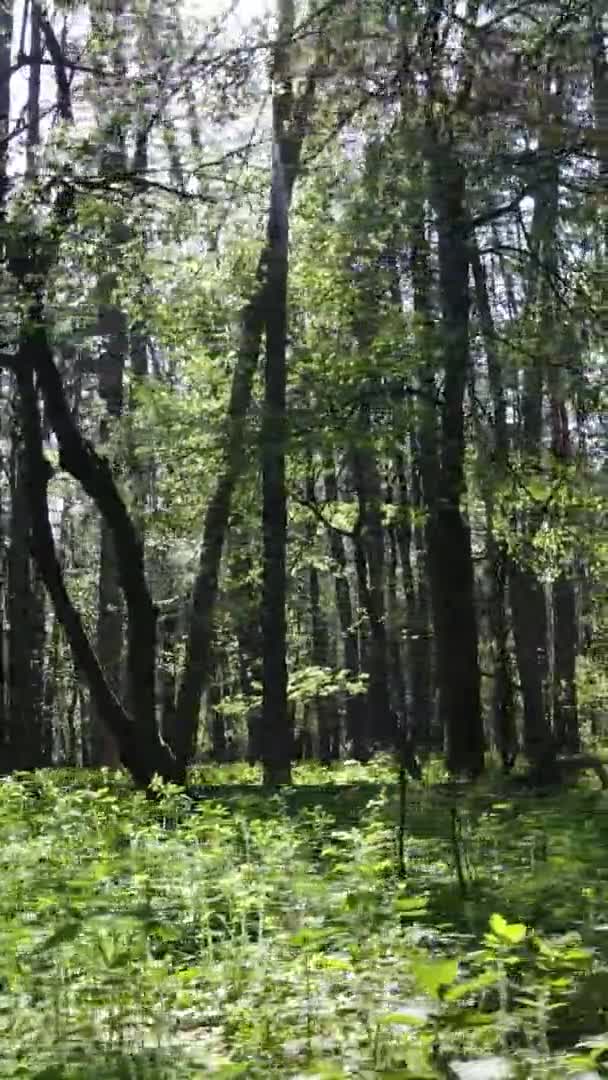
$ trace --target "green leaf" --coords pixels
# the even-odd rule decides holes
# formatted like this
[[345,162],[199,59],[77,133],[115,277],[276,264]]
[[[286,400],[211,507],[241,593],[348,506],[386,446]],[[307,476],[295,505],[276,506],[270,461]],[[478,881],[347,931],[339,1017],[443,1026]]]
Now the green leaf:
[[498,971],[494,970],[488,970],[481,973],[477,976],[459,983],[448,990],[445,995],[446,1001],[457,1001],[466,996],[475,994],[479,991],[495,985],[500,979],[500,975]]
[[509,924],[500,914],[494,913],[490,919],[490,929],[496,938],[505,943],[512,945],[520,944],[525,939],[527,932],[527,927],[521,923],[517,923]]
[[414,976],[422,989],[432,996],[441,998],[443,988],[450,987],[458,975],[458,960],[453,957],[439,960],[421,961],[414,964],[413,971]]

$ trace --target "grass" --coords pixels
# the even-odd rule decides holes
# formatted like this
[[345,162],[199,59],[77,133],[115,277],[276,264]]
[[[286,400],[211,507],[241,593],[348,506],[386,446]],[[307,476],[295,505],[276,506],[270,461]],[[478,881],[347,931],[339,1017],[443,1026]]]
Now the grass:
[[0,782],[0,1076],[48,1080],[171,1080],[192,1077],[344,1077],[465,1078],[603,1076],[608,1055],[608,824],[606,797],[590,784],[538,799],[485,785],[454,794],[441,785],[410,785],[407,810],[404,877],[398,875],[396,852],[398,797],[393,768],[381,759],[369,766],[299,767],[296,786],[275,797],[252,785],[258,773],[242,766],[203,769],[195,778],[196,800],[170,787],[152,804],[117,775],[55,771]]

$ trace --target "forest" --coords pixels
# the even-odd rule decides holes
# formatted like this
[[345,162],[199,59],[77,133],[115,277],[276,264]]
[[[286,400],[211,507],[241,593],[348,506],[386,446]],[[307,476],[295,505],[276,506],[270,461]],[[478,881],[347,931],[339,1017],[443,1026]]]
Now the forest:
[[608,350],[608,9],[602,0],[5,0],[0,5],[0,800],[0,1075],[35,1080],[177,1080],[198,1076],[513,1080],[608,1076]]

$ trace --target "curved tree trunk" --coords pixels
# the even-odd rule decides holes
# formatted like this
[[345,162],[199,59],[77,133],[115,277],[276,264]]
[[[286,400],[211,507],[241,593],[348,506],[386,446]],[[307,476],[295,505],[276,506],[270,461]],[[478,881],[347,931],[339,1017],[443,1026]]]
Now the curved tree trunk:
[[[32,547],[43,580],[72,648],[77,666],[86,676],[97,707],[102,708],[105,720],[119,743],[122,759],[138,783],[147,785],[157,772],[165,776],[176,776],[170,757],[158,738],[154,738],[155,730],[138,729],[137,721],[142,715],[140,710],[132,720],[111,690],[89,641],[81,619],[68,594],[57,555],[48,512],[47,487],[51,471],[44,454],[37,399],[34,387],[34,371],[43,387],[51,424],[58,435],[61,463],[75,474],[92,496],[107,500],[102,503],[121,528],[124,510],[117,502],[118,494],[111,489],[105,471],[108,467],[93,455],[79,435],[72,430],[73,422],[65,403],[58,374],[52,359],[40,313],[36,311],[30,332],[24,331],[15,367],[19,392],[27,468],[27,483],[32,529]],[[141,583],[136,582],[130,598],[132,607]],[[119,534],[127,546],[133,539],[122,530]]]

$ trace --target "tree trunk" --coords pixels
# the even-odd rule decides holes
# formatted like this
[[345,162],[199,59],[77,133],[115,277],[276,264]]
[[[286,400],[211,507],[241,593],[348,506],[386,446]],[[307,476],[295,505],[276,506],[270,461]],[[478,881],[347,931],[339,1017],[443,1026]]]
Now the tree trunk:
[[578,752],[580,748],[576,677],[577,631],[576,597],[574,585],[570,573],[564,573],[553,583],[552,592],[554,647],[554,710],[553,715],[556,751]]
[[355,530],[355,554],[360,593],[369,626],[368,672],[369,676],[368,707],[373,726],[368,733],[372,742],[384,747],[395,747],[397,732],[396,718],[391,708],[390,694],[389,646],[387,635],[384,593],[385,575],[384,530],[382,520],[382,500],[380,480],[373,451],[365,444],[370,435],[366,404],[360,408],[360,444],[350,453],[353,482],[357,497],[359,513]]
[[[547,607],[544,587],[539,580],[526,551],[528,533],[538,528],[539,516],[534,510],[520,524],[525,545],[521,565],[512,567],[510,586],[514,636],[524,709],[524,749],[539,777],[551,770],[556,750],[552,731],[547,686],[549,672]],[[558,209],[558,162],[551,151],[541,154],[535,194],[535,202],[531,233],[531,262],[526,303],[529,308],[539,307],[540,315],[537,356],[528,363],[524,371],[520,449],[525,462],[532,467],[536,467],[542,452],[543,420],[543,394],[545,375],[546,342],[552,340],[553,326],[553,285],[546,275],[552,275],[555,257],[554,248]]]
[[[308,569],[312,652],[312,664],[321,669],[326,669],[329,665],[328,655],[329,645],[329,637],[327,624],[321,601],[319,571],[312,559]],[[334,696],[317,695],[315,702],[320,762],[327,765],[334,757],[334,751],[339,742],[339,719],[336,708]],[[311,505],[315,500],[315,483],[312,471],[312,463],[309,463],[309,472],[306,482],[306,500]],[[309,550],[313,553],[316,531],[314,519],[308,532]]]
[[[311,74],[301,99],[295,104],[285,99],[283,106],[290,106],[290,130],[281,147],[282,178],[283,190],[272,192],[266,243],[258,264],[256,289],[241,318],[241,340],[231,388],[223,461],[216,486],[205,514],[199,568],[192,595],[184,668],[178,692],[175,751],[176,760],[185,762],[191,758],[196,740],[202,691],[209,673],[209,660],[213,629],[213,618],[222,553],[231,510],[233,493],[244,464],[245,425],[251,399],[253,378],[257,365],[267,312],[272,312],[276,299],[272,289],[272,267],[279,268],[272,261],[275,228],[273,207],[276,196],[282,195],[285,201],[282,212],[288,211],[298,170],[303,143],[309,126],[315,91],[315,80]],[[280,162],[275,152],[273,159],[275,168]]]
[[[288,719],[286,641],[286,577],[287,499],[285,481],[287,282],[287,215],[281,210],[284,203],[282,163],[274,164],[273,196],[276,233],[268,264],[269,283],[271,290],[265,319],[266,331],[265,394],[261,437],[263,518],[263,573],[262,596],[263,678],[262,722],[264,777],[265,783],[272,786],[290,782],[291,742]],[[280,144],[275,142],[274,157],[280,156]]]
[[506,417],[506,402],[494,323],[487,286],[485,270],[480,257],[476,239],[473,235],[470,244],[471,261],[475,286],[475,298],[485,350],[492,407],[493,468],[489,463],[481,462],[480,484],[486,512],[487,539],[486,543],[489,586],[489,621],[493,666],[492,708],[494,737],[505,768],[510,769],[514,762],[517,750],[517,736],[514,711],[514,691],[510,653],[508,645],[507,590],[509,559],[505,545],[496,540],[494,528],[494,487],[504,481],[508,463],[509,441]]
[[[97,656],[110,686],[116,695],[120,697],[122,677],[122,637],[123,631],[122,600],[112,536],[106,523],[102,521],[100,525],[100,554],[98,588]],[[120,755],[114,738],[104,720],[103,714],[94,709],[92,730],[90,734],[91,746],[91,765],[118,767]]]
[[[9,3],[0,10],[0,221],[4,231],[6,216],[6,199],[8,187],[7,167],[9,154],[10,90],[11,51],[13,22],[13,5]],[[6,555],[7,537],[2,533],[0,537],[0,744],[2,755],[1,771],[5,771],[10,766],[9,753],[9,742],[10,738],[8,698],[9,684],[8,657],[7,653],[9,628],[5,624],[5,619],[8,608],[8,598],[6,586],[8,565]],[[5,235],[0,238],[0,259],[4,264],[5,256]],[[6,406],[4,394],[6,388],[2,384],[0,391],[2,395],[0,406],[3,412]],[[4,520],[8,520],[7,513]]]
[[[544,290],[542,323],[544,338],[553,342],[552,355],[548,357],[547,374],[551,419],[551,452],[556,467],[564,475],[572,466],[572,451],[565,383],[570,369],[579,364],[572,361],[572,345],[567,338],[568,330],[561,325],[561,314],[556,308],[553,286],[559,272],[558,259],[558,173],[555,169],[552,179],[552,197],[549,204],[552,212],[548,220],[543,245],[543,270],[549,279]],[[567,565],[563,566],[551,589],[553,624],[553,731],[556,751],[578,752],[580,748],[576,677],[576,663],[578,628],[575,578],[576,574],[575,563],[572,559]]]
[[177,686],[176,663],[176,650],[178,643],[179,618],[177,610],[166,612],[159,622],[159,662],[158,673],[161,725],[163,736],[168,745],[172,746],[175,740],[176,724],[176,702]]
[[[97,655],[112,690],[119,698],[121,692],[123,640],[123,604],[115,549],[111,531],[103,517],[100,524],[100,554],[98,588]],[[100,441],[102,446],[110,437],[112,426],[122,418],[124,394],[123,382],[127,344],[127,323],[123,312],[111,302],[111,293],[117,281],[113,273],[99,283],[100,302],[98,322],[98,332],[105,341],[105,348],[100,358],[98,376],[98,389],[107,411],[100,424]],[[118,747],[101,714],[95,710],[93,728],[91,734],[91,749],[94,765],[117,766],[120,759]]]
[[460,505],[465,497],[464,459],[465,449],[463,402],[469,366],[469,261],[466,220],[464,171],[444,141],[431,129],[428,133],[433,200],[436,214],[439,246],[439,283],[441,306],[441,343],[445,376],[441,421],[440,465],[436,497],[429,507],[429,550],[431,571],[435,584],[433,589],[441,707],[445,733],[448,769],[454,773],[480,774],[484,763],[484,737],[481,707],[474,583],[470,530]]
[[240,689],[246,704],[247,712],[247,760],[252,764],[260,760],[262,755],[261,734],[261,717],[260,708],[256,701],[262,681],[261,659],[262,651],[257,591],[254,587],[254,559],[250,549],[250,541],[238,516],[232,522],[230,561],[230,576],[233,586],[230,596],[230,606],[235,634],[238,646],[238,665]]
[[405,458],[401,452],[395,456],[399,517],[395,530],[401,566],[407,625],[407,653],[410,677],[409,730],[414,745],[428,746],[431,734],[431,672],[430,633],[426,575],[427,571],[423,542],[418,542],[416,553],[417,581],[414,580],[411,558],[414,537],[412,528],[411,517],[414,501],[409,494]]
[[[335,596],[343,649],[344,665],[349,677],[354,680],[358,678],[361,672],[358,642],[349,581],[347,556],[342,535],[330,526],[327,531],[328,542],[331,556],[335,565],[334,578]],[[346,704],[346,737],[349,744],[349,751],[356,760],[364,760],[367,755],[366,706],[363,694],[347,695]],[[338,500],[338,489],[333,459],[327,458],[324,464],[324,474],[323,479],[325,500],[329,504],[336,504]]]
[[[70,643],[76,663],[87,679],[96,708],[101,711],[120,747],[121,759],[138,783],[146,786],[156,772],[167,778],[183,780],[183,776],[160,739],[156,725],[154,683],[156,613],[148,593],[143,570],[143,551],[108,465],[82,437],[68,408],[61,382],[48,342],[41,309],[34,307],[24,328],[15,367],[19,392],[27,472],[27,483],[32,529],[32,544],[39,570]],[[74,476],[93,500],[111,528],[117,549],[123,592],[126,598],[129,617],[128,666],[131,716],[127,714],[109,686],[88,638],[81,619],[67,593],[49,519],[47,493],[50,469],[44,455],[34,380],[34,372],[43,394],[48,418],[58,440],[60,466]]]
[[265,390],[261,437],[263,553],[262,607],[263,677],[262,726],[264,777],[265,784],[275,786],[291,781],[292,734],[288,717],[286,639],[287,632],[286,605],[287,494],[285,480],[287,354],[287,311],[289,223],[290,160],[292,156],[289,130],[293,108],[289,47],[295,24],[294,0],[277,0],[278,43],[275,47],[274,72],[271,193],[266,268],[268,287],[265,318],[266,353],[264,377]]
[[409,229],[411,248],[411,272],[417,349],[423,359],[420,366],[417,428],[411,435],[413,494],[415,505],[420,514],[426,511],[426,522],[416,528],[417,574],[417,624],[427,636],[424,645],[429,668],[428,698],[428,713],[423,711],[423,723],[428,729],[430,743],[438,749],[443,748],[444,734],[441,712],[437,709],[435,688],[439,680],[439,647],[435,628],[440,618],[439,584],[432,570],[431,551],[431,516],[428,509],[437,501],[439,474],[436,369],[434,358],[438,351],[439,343],[432,301],[432,278],[429,243],[425,226],[424,203],[421,194],[424,184],[424,173],[419,161],[412,166],[412,191],[414,195],[410,205],[411,218]]
[[28,769],[50,764],[48,757],[48,739],[43,729],[43,654],[45,633],[44,606],[30,552],[30,529],[26,483],[26,465],[21,435],[15,423],[12,434],[11,472],[11,528],[7,562],[9,646],[8,650],[10,753],[13,768]]
[[[404,659],[402,647],[403,627],[402,607],[398,595],[398,584],[399,546],[397,537],[398,531],[395,525],[391,524],[387,530],[388,542],[387,579],[386,587],[387,605],[387,634],[389,646],[392,697],[391,704],[392,711],[398,718],[401,732],[407,731],[410,736],[409,725],[409,715],[406,682],[404,675]],[[394,505],[394,495],[392,485],[389,480],[386,485],[385,497],[387,505]],[[406,600],[405,611],[410,612]]]
[[210,682],[207,692],[207,721],[211,744],[211,751],[214,762],[222,763],[226,760],[227,746],[226,732],[224,716],[219,707],[222,699],[221,690],[222,683],[220,667],[216,666],[214,678]]
[[[45,641],[44,597],[41,593],[30,551],[30,527],[27,503],[25,459],[21,433],[15,407],[11,435],[10,482],[11,494],[11,530],[7,562],[9,644],[8,649],[8,676],[11,756],[13,767],[28,769],[49,763],[49,738],[44,729],[43,653]],[[40,135],[39,124],[40,64],[32,63],[28,79],[26,161],[26,173],[31,179],[35,174],[35,154]],[[8,137],[10,102],[10,74],[7,70],[0,103],[3,113],[0,119],[4,136]],[[38,11],[32,10],[30,23],[32,53],[40,54],[41,49]],[[2,217],[6,192],[6,174],[9,139],[1,151]],[[3,15],[2,34],[9,51],[8,58],[3,55],[10,68],[10,38],[5,38],[12,26],[12,13]]]

